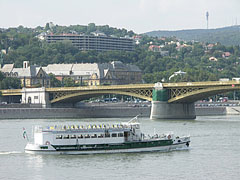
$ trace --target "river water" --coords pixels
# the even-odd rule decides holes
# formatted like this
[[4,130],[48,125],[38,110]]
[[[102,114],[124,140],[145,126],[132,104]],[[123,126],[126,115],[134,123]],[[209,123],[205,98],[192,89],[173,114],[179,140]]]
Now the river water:
[[151,134],[155,131],[157,133],[162,133],[172,131],[177,135],[191,135],[191,142],[189,150],[165,152],[120,154],[88,155],[32,155],[23,153],[26,142],[22,135],[22,127],[26,128],[29,136],[31,136],[33,125],[77,124],[100,123],[116,123],[130,120],[126,119],[70,119],[66,120],[60,119],[40,119],[18,120],[0,120],[0,179],[7,179],[42,180],[49,180],[103,179],[141,179],[160,179],[169,180],[173,179],[196,180],[229,180],[240,180],[240,116],[202,116],[193,121],[162,120],[154,121],[147,118],[140,118],[142,132]]

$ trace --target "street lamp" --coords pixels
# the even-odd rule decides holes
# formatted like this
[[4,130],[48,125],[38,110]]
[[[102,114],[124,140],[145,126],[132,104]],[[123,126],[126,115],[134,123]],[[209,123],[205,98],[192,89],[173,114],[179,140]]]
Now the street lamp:
[[172,74],[169,78],[169,82],[171,79],[172,78],[179,75],[185,75],[187,73],[185,72],[184,72],[180,70],[176,72],[173,73],[175,74]]

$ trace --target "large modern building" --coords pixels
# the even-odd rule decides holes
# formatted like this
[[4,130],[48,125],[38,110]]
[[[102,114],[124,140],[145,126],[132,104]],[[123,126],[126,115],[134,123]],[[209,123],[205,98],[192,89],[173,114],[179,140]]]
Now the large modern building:
[[130,51],[134,50],[134,40],[130,38],[121,38],[109,36],[107,36],[102,33],[95,33],[91,35],[87,35],[81,34],[83,35],[71,34],[60,34],[62,35],[48,34],[46,37],[46,41],[49,43],[53,43],[61,41],[68,41],[70,42],[76,47],[80,50],[89,51],[87,50],[106,51],[110,51],[114,50],[121,51]]

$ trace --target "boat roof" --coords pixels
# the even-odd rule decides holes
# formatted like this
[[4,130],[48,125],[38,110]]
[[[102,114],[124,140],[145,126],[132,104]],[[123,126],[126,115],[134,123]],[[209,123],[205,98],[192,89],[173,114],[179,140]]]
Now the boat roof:
[[48,132],[69,131],[75,131],[73,132],[80,131],[92,131],[90,132],[108,130],[113,131],[117,131],[130,130],[130,129],[140,125],[140,124],[137,119],[139,115],[136,116],[129,121],[116,124],[111,124],[113,125],[107,124],[97,124],[79,125],[62,125],[44,126],[35,126],[35,132]]

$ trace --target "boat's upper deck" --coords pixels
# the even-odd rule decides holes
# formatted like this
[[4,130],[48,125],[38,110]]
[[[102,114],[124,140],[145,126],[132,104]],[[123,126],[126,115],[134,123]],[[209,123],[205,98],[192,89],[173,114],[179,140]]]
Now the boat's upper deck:
[[115,124],[111,125],[107,124],[103,124],[95,125],[97,124],[91,125],[92,124],[86,125],[63,125],[45,126],[46,127],[39,126],[35,126],[35,133],[49,132],[50,133],[57,133],[62,132],[62,133],[66,132],[70,133],[81,132],[98,132],[107,131],[111,132],[118,131],[129,131],[132,129],[140,129],[139,123],[123,123],[119,124]]

